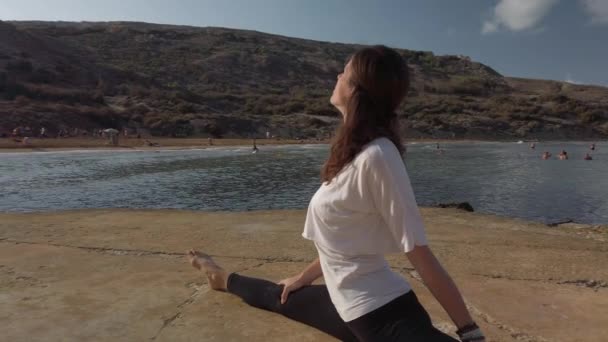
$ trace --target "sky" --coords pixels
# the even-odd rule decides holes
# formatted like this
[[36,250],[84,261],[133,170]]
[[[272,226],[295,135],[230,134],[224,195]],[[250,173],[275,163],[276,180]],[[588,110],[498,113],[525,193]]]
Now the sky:
[[398,48],[431,51],[438,55],[457,54],[466,55],[493,68],[505,76],[547,79],[608,86],[608,0],[103,0],[0,0],[0,20],[133,21],[198,26],[210,26],[248,29],[294,37],[336,42],[368,44],[383,44]]

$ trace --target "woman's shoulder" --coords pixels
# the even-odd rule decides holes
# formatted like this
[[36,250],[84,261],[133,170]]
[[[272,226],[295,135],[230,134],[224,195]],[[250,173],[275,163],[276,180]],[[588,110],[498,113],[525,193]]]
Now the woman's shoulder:
[[400,154],[399,151],[393,142],[389,139],[385,137],[380,137],[375,139],[366,145],[365,145],[360,154],[361,160],[373,160],[379,158],[392,158],[396,157],[400,158]]

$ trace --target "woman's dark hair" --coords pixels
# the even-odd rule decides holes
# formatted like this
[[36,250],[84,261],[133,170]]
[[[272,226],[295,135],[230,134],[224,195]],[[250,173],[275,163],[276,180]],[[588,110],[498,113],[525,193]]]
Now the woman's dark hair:
[[409,75],[407,65],[403,58],[394,50],[384,46],[374,46],[361,49],[350,58],[351,68],[351,77],[350,82],[353,89],[352,95],[346,105],[344,122],[338,127],[331,145],[330,156],[323,166],[321,177],[323,182],[330,182],[346,165],[352,161],[365,145],[379,137],[385,137],[391,140],[400,152],[404,152],[399,131],[399,122],[395,112],[407,93],[409,86]]

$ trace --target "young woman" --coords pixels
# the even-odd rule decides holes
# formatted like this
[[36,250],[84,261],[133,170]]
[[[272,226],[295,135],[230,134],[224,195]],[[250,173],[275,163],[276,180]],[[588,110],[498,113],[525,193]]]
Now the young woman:
[[[462,341],[484,341],[483,335],[472,319],[455,284],[428,247],[423,224],[402,158],[403,148],[399,133],[396,110],[406,95],[409,85],[407,65],[398,52],[383,46],[375,46],[356,51],[339,76],[330,102],[343,114],[343,122],[337,131],[329,157],[322,170],[323,183],[310,202],[302,236],[314,242],[319,257],[299,274],[276,283],[226,272],[207,255],[192,250],[188,253],[192,265],[206,272],[211,288],[235,294],[254,307],[270,310],[323,331],[343,341],[413,341],[438,342],[455,340],[434,328],[428,314],[418,301],[408,282],[392,270],[383,255],[390,253],[404,252],[427,286],[455,323]],[[322,276],[326,285],[311,285],[313,281]]]

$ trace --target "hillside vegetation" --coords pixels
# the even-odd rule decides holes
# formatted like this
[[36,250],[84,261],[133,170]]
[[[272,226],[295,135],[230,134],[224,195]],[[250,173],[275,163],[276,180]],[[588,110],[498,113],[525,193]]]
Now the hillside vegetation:
[[[148,132],[153,135],[179,136],[250,137],[263,135],[268,130],[277,136],[311,138],[326,137],[338,123],[338,115],[328,102],[335,80],[345,61],[360,46],[291,38],[251,31],[120,22],[97,23],[45,22],[0,22],[0,134],[8,134],[15,126],[30,127],[34,132],[45,126],[51,135],[63,129],[93,130],[110,127]],[[608,137],[608,88],[578,85],[561,82],[504,77],[489,67],[462,56],[436,56],[430,52],[399,50],[408,61],[413,77],[413,86],[407,102],[398,110],[408,137],[499,139],[592,139]]]

